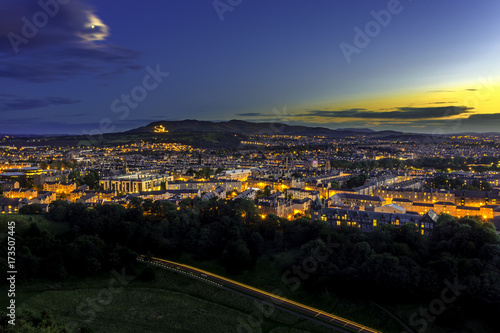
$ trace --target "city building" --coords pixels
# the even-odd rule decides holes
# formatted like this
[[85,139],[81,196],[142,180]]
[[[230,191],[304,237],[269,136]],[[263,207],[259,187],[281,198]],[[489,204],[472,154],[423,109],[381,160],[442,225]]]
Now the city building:
[[374,208],[374,211],[377,212],[387,213],[398,214],[404,214],[408,211],[402,207],[394,204],[388,204],[390,205],[385,205],[377,207]]
[[226,199],[226,195],[227,195],[225,188],[218,186],[214,191],[205,193],[202,197],[201,196],[202,200],[219,199],[219,200]]
[[2,191],[6,191],[18,189],[20,188],[20,183],[17,181],[0,181],[0,190]]
[[203,192],[209,192],[213,191],[219,187],[225,188],[227,192],[238,191],[239,193],[242,189],[242,182],[238,180],[222,180],[210,179],[212,180],[195,181],[197,180],[185,181],[179,181],[169,182],[166,186],[167,190],[199,190]]
[[247,199],[254,200],[256,196],[257,192],[257,190],[253,189],[249,189],[242,192],[233,198],[233,200],[240,199]]
[[166,184],[173,179],[172,176],[165,174],[155,174],[147,172],[145,173],[134,173],[117,176],[107,177],[99,181],[99,185],[105,190],[113,190],[122,193],[138,193],[148,191],[156,191],[161,189],[162,184]]
[[287,193],[288,196],[292,196],[293,199],[301,199],[308,198],[312,200],[314,200],[320,193],[319,191],[304,189],[293,187],[288,189],[286,193]]
[[55,192],[46,191],[43,191],[39,192],[37,197],[32,200],[33,203],[36,203],[42,205],[48,205],[54,201],[58,200],[57,199],[57,196]]
[[271,195],[266,197],[260,198],[257,202],[257,207],[259,214],[263,217],[272,214],[283,218],[292,219],[294,216],[294,206],[292,200],[285,198],[283,192],[276,192]]
[[64,183],[57,181],[53,182],[45,182],[43,185],[43,189],[44,191],[48,191],[55,192],[59,194],[69,194],[75,190],[77,189],[76,183]]
[[362,231],[366,232],[373,231],[376,227],[389,224],[398,227],[408,223],[416,226],[421,234],[431,235],[438,218],[437,214],[431,210],[424,215],[412,214],[399,214],[379,212],[363,211],[346,209],[328,208],[312,211],[312,221],[319,219],[329,223],[330,227],[334,228],[339,228],[343,226],[359,228]]
[[252,175],[252,170],[250,169],[236,169],[232,170],[227,170],[222,172],[218,177],[218,179],[234,180],[245,181]]
[[385,204],[385,200],[379,196],[371,196],[363,195],[348,193],[339,193],[334,195],[327,200],[327,207],[342,205],[353,207],[355,206],[372,208],[375,207],[380,207]]
[[30,200],[38,196],[38,192],[37,190],[27,189],[17,188],[19,189],[15,189],[4,191],[3,192],[3,196],[7,198],[25,198]]
[[9,198],[1,198],[0,196],[0,214],[16,214],[22,206],[20,198],[13,198],[15,199]]

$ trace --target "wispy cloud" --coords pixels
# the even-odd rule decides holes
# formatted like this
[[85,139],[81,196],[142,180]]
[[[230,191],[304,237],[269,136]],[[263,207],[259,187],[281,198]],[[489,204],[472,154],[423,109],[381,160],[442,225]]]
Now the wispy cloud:
[[0,94],[0,112],[24,110],[40,108],[49,106],[66,105],[79,103],[80,101],[75,99],[59,97],[30,98],[27,98],[15,95],[5,94]]
[[[33,82],[48,82],[68,79],[78,75],[91,74],[104,78],[114,76],[128,71],[142,69],[134,62],[141,56],[139,52],[107,43],[110,28],[97,16],[94,9],[84,0],[73,0],[63,5],[59,3],[59,10],[53,17],[49,17],[46,25],[37,29],[37,33],[27,39],[23,33],[24,18],[32,18],[34,13],[43,11],[37,1],[25,0],[4,0],[0,13],[0,20],[2,24],[0,28],[0,77],[4,77]],[[13,43],[13,35],[23,39],[22,43]],[[18,52],[16,53],[13,44],[17,44]]]
[[249,113],[240,113],[236,114],[237,116],[248,117],[259,117],[266,116],[265,114],[257,112],[251,112]]
[[438,101],[436,102],[426,103],[430,105],[439,104],[446,104],[457,103],[457,101]]
[[[500,113],[487,114],[473,113],[457,110],[457,112],[462,112],[459,117],[452,117],[454,109],[445,113],[440,109],[442,117],[426,118],[421,118],[415,117],[411,119],[397,118],[370,118],[354,117],[346,118],[334,116],[335,117],[314,117],[306,116],[294,118],[294,120],[288,123],[293,124],[311,126],[325,126],[331,128],[369,128],[377,130],[397,130],[405,132],[411,132],[430,133],[434,130],[438,129],[444,133],[491,132],[500,132]],[[360,111],[353,111],[349,114],[360,114]],[[447,117],[448,113],[451,116]]]
[[[32,117],[34,118],[12,119],[3,119],[0,123],[0,133],[3,134],[74,134],[81,135],[82,130],[87,130],[96,126],[96,122],[87,122],[55,121],[48,120],[46,117]],[[124,131],[143,126],[151,121],[139,120],[131,120],[129,121],[113,122],[114,132]]]
[[476,125],[481,125],[496,126],[498,132],[499,130],[500,132],[500,113],[493,113],[491,114],[476,114],[472,115],[463,121],[467,124]]
[[463,106],[446,106],[444,107],[424,107],[420,108],[416,107],[400,107],[390,111],[372,111],[362,108],[357,108],[341,110],[310,110],[303,113],[295,114],[294,117],[315,118],[351,118],[374,119],[397,120],[407,120],[434,119],[447,118],[463,114],[469,113],[474,109]]

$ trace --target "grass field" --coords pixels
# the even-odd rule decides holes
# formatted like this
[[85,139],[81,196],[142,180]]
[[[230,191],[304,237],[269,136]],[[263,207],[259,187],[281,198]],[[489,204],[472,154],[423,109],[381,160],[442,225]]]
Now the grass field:
[[22,232],[28,228],[31,223],[36,223],[40,230],[49,232],[53,234],[59,234],[68,231],[71,227],[66,223],[60,223],[51,221],[47,219],[42,215],[32,215],[11,214],[7,215],[0,215],[0,234],[5,234],[7,230],[7,223],[10,221],[16,221],[16,232]]
[[[111,274],[105,277],[87,279],[59,285],[49,284],[36,284],[19,287],[20,293],[18,297],[18,311],[29,310],[38,312],[48,308],[57,321],[80,328],[85,327],[90,328],[97,332],[240,332],[251,332],[244,329],[237,329],[241,322],[249,323],[248,315],[259,312],[253,300],[201,281],[159,268],[154,268],[156,276],[155,282],[143,282],[136,279],[127,284],[121,291],[109,294],[109,284],[115,277]],[[272,333],[331,332],[330,329],[278,309],[274,309],[268,318],[263,318],[262,324],[253,326],[253,332],[268,332]],[[96,300],[96,307],[92,309],[88,305],[87,300]],[[99,304],[98,300],[105,304]],[[115,288],[119,288],[118,283]]]

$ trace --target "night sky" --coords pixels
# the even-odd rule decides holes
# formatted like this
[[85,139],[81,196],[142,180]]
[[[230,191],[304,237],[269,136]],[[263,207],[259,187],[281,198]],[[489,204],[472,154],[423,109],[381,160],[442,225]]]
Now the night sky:
[[0,134],[52,134],[120,131],[143,126],[153,121],[192,119],[221,121],[236,119],[261,122],[266,121],[340,128],[394,129],[414,132],[445,133],[500,131],[500,2],[496,0],[414,0],[390,1],[274,0],[150,0],[146,1],[42,0],[46,5],[45,11],[36,0],[0,0]]

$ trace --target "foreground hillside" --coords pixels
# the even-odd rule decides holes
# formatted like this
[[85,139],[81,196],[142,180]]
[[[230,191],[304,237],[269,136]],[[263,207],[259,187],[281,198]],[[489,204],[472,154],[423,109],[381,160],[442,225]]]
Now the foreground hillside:
[[[21,303],[18,311],[29,311],[36,314],[42,313],[46,309],[50,308],[50,313],[57,325],[67,328],[81,329],[86,332],[121,332],[125,333],[146,332],[203,332],[208,329],[213,332],[235,332],[240,321],[245,321],[248,315],[255,310],[254,302],[248,298],[172,272],[160,269],[153,269],[153,276],[147,276],[154,281],[146,281],[140,275],[142,267],[136,267],[139,276],[130,275],[130,281],[119,292],[104,300],[104,291],[109,289],[110,282],[116,277],[112,274],[64,283],[46,284],[41,283],[26,285],[20,295]],[[273,315],[265,319],[262,325],[263,332],[310,332],[319,333],[328,332],[328,329],[299,317],[277,309]],[[94,299],[96,304],[87,301]]]
[[[270,292],[279,289],[284,297],[386,332],[399,332],[403,329],[431,332],[497,332],[499,327],[495,317],[500,305],[500,239],[490,223],[467,218],[458,220],[446,215],[441,216],[430,237],[418,233],[415,226],[381,226],[369,233],[362,233],[356,228],[331,229],[327,223],[303,218],[291,222],[270,214],[263,219],[258,213],[252,200],[213,200],[185,199],[178,205],[135,198],[128,208],[117,205],[88,207],[63,201],[54,201],[44,219],[41,215],[10,217],[18,221],[16,268],[20,272],[18,284],[19,305],[38,312],[50,305],[55,319],[73,320],[77,317],[93,317],[89,324],[101,314],[110,320],[124,320],[123,315],[153,321],[151,309],[139,310],[144,306],[154,305],[162,321],[171,314],[181,327],[192,327],[198,320],[177,316],[175,309],[168,307],[173,304],[184,309],[211,307],[193,297],[225,307],[222,311],[232,318],[231,308],[248,314],[248,309],[235,307],[232,300],[234,296],[225,295],[213,299],[202,293],[194,295],[184,288],[186,277],[176,277],[167,272],[152,271],[136,261],[137,254],[151,255],[189,264]],[[133,278],[122,287],[116,285],[120,279],[113,272],[122,272],[124,268]],[[209,294],[223,292],[216,287],[195,281],[195,290],[211,290]],[[5,251],[0,258],[3,276],[6,271]],[[87,300],[101,298],[101,305],[88,305]],[[290,322],[283,322],[279,316],[276,325],[265,331]],[[224,321],[217,321],[212,325],[226,325]],[[197,327],[187,331],[198,332]]]

